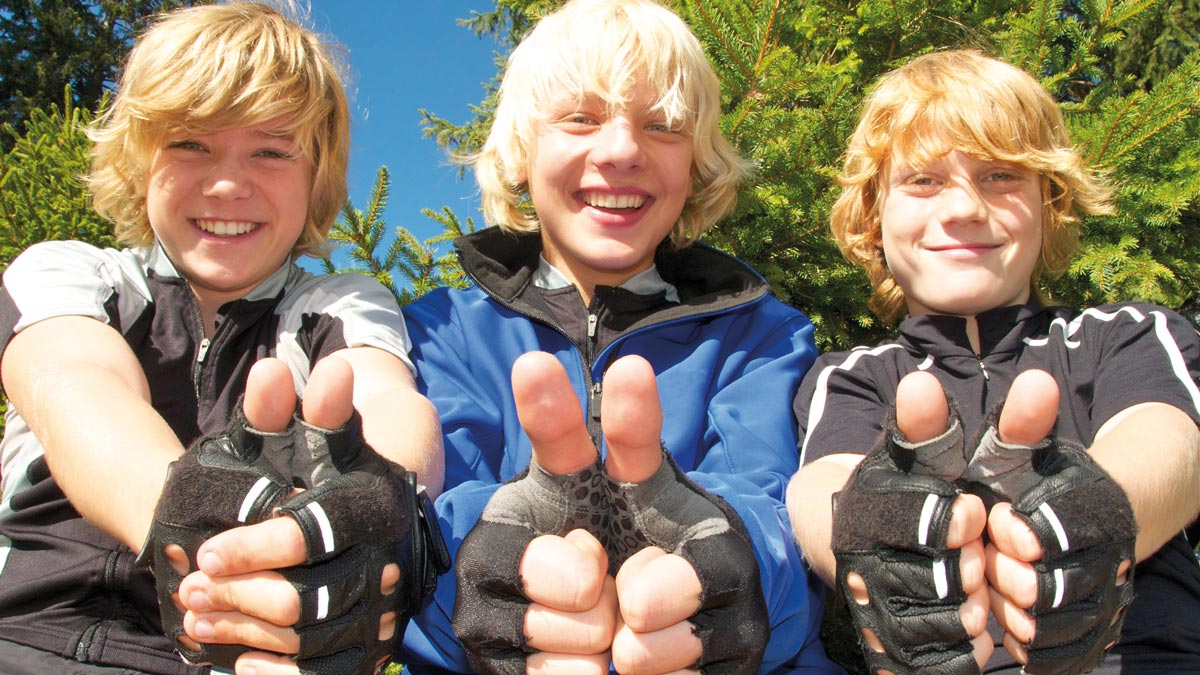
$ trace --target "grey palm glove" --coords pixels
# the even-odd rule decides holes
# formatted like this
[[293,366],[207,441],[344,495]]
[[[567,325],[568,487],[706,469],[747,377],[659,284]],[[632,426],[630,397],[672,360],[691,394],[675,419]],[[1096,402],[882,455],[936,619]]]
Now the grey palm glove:
[[[248,647],[233,645],[204,645],[193,651],[177,639],[183,635],[182,614],[171,598],[182,578],[166,561],[165,546],[173,542],[185,548],[194,570],[199,544],[220,531],[282,514],[294,517],[303,532],[308,550],[306,564],[278,570],[297,590],[301,600],[301,619],[295,627],[301,644],[297,662],[302,674],[346,673],[356,675],[376,672],[376,661],[391,654],[424,596],[431,592],[438,575],[450,566],[428,499],[416,486],[415,475],[375,453],[362,438],[358,415],[336,430],[319,429],[296,419],[285,433],[267,434],[253,430],[239,413],[227,430],[199,439],[172,468],[158,505],[146,553],[152,550],[164,630],[188,662],[230,666]],[[402,575],[393,594],[382,595],[379,581],[384,565],[398,562]],[[392,640],[378,640],[379,617],[388,611],[397,613],[397,628]],[[293,485],[309,489],[289,498]]]
[[[1133,599],[1134,549],[1137,527],[1127,495],[1083,449],[1050,437],[1033,446],[1003,444],[991,425],[975,453],[981,468],[975,471],[975,480],[1001,499],[1012,502],[1013,512],[1031,528],[1043,549],[1043,557],[1033,564],[1038,580],[1038,598],[1030,613],[1037,625],[1034,640],[1026,645],[1030,659],[1024,670],[1032,675],[1066,675],[1089,672],[1103,660],[1106,649],[1119,638],[1125,609]],[[1126,578],[1118,585],[1118,569],[1124,561],[1130,562]]]
[[[953,409],[948,431],[924,443],[909,443],[896,426],[894,412],[879,442],[860,463],[843,489],[835,497],[832,545],[837,563],[837,586],[848,605],[869,672],[887,670],[898,675],[966,675],[980,672],[966,631],[957,612],[966,599],[960,576],[959,550],[946,547],[952,505],[960,491],[953,482],[965,468],[962,425]],[[854,598],[847,581],[851,572],[859,573],[866,585],[869,601],[861,605]],[[885,652],[875,652],[861,635],[864,628],[871,630],[882,643]]]
[[612,497],[613,517],[610,526],[611,542],[610,561],[616,560],[618,566],[636,551],[622,546],[623,541],[645,541],[638,549],[653,546],[678,555],[691,564],[701,584],[700,610],[689,619],[702,646],[701,657],[693,667],[708,675],[748,675],[757,671],[769,638],[768,610],[762,594],[758,563],[743,522],[728,503],[688,479],[668,453],[664,452],[662,466],[648,479],[639,483],[618,483]]
[[518,570],[526,548],[533,539],[544,534],[564,535],[575,529],[585,529],[603,543],[607,538],[610,481],[598,461],[573,474],[559,475],[550,473],[535,462],[524,472],[503,485],[492,495],[480,519],[461,544],[455,562],[457,589],[452,621],[454,631],[464,645],[473,671],[477,673],[523,675],[526,671],[526,656],[534,651],[528,644],[523,629],[525,612],[529,605]]
[[479,673],[525,673],[525,658],[531,651],[523,633],[523,618],[528,605],[518,573],[521,557],[530,541],[543,534],[563,535],[574,529],[586,529],[604,545],[613,574],[634,552],[653,545],[685,558],[697,572],[702,588],[700,611],[690,619],[702,644],[702,655],[696,667],[717,675],[756,672],[768,639],[768,617],[754,554],[742,521],[724,501],[688,480],[665,451],[660,469],[643,483],[623,484],[612,480],[599,462],[568,476],[551,475],[534,462],[526,473],[504,485],[494,494],[481,518],[462,543],[456,562],[457,594],[453,620],[454,630],[465,646],[473,670]]

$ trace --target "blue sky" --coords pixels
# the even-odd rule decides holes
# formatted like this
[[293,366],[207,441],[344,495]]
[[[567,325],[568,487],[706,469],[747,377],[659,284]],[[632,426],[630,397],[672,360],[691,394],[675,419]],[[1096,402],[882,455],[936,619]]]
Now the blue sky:
[[420,214],[420,209],[450,206],[461,218],[472,217],[481,225],[473,177],[469,172],[460,180],[435,140],[422,138],[419,109],[425,109],[458,124],[471,119],[469,105],[482,101],[485,84],[495,76],[494,54],[498,46],[489,39],[480,39],[455,20],[495,8],[493,0],[310,0],[312,26],[339,42],[348,52],[351,77],[352,146],[349,179],[351,201],[360,209],[365,207],[379,167],[386,164],[391,176],[391,195],[385,217],[389,232],[402,225],[422,239],[441,233],[436,223]]

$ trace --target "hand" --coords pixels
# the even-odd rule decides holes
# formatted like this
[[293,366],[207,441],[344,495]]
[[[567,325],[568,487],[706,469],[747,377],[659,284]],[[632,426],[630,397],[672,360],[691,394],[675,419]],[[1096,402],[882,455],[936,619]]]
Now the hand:
[[1136,531],[1130,506],[1122,490],[1079,448],[1062,445],[1051,436],[1060,400],[1057,384],[1049,374],[1036,370],[1024,372],[1014,380],[998,421],[995,435],[1002,450],[993,456],[1008,455],[1011,466],[1025,469],[996,472],[998,479],[988,485],[991,491],[1013,500],[996,504],[989,515],[990,542],[986,552],[992,611],[1005,631],[1004,646],[1030,673],[1049,674],[1087,672],[1101,661],[1106,649],[1118,638],[1124,609],[1132,597],[1133,540]]
[[[609,659],[624,673],[657,673],[704,666],[707,672],[754,672],[765,648],[767,616],[754,556],[740,520],[726,504],[688,481],[661,448],[661,410],[652,369],[643,359],[629,356],[614,363],[606,373],[601,425],[609,450],[602,466],[584,423],[577,397],[559,363],[548,354],[525,354],[513,367],[514,393],[521,422],[534,447],[530,471],[499,489],[460,549],[457,566],[459,589],[454,624],[478,673],[582,672],[572,664],[587,663],[593,672],[606,672]],[[591,605],[592,592],[574,595],[586,601],[548,609],[575,614],[572,622],[530,622],[551,599],[536,592],[525,568],[544,559],[534,546],[573,537],[602,544],[609,572],[615,572],[622,624],[614,639],[610,620],[617,605],[601,592],[599,607]],[[545,570],[550,586],[595,589],[601,574],[595,567],[576,575],[559,562],[558,569]],[[569,645],[575,652],[541,652],[525,658],[527,652],[548,645],[555,650]],[[604,653],[583,655],[580,644]],[[546,627],[544,634],[532,630],[534,624]],[[670,576],[664,584],[652,580]]]
[[[897,673],[977,673],[994,649],[986,630],[988,595],[985,583],[982,535],[986,514],[981,499],[958,491],[953,483],[966,468],[961,424],[952,413],[941,386],[931,374],[916,371],[898,383],[894,431],[864,459],[836,500],[833,540],[839,585],[861,634],[863,650],[869,670]],[[874,604],[871,597],[888,599]]]
[[[624,558],[615,577],[622,623],[613,640],[612,659],[617,671],[625,675],[652,675],[693,668],[703,657],[704,647],[698,625],[690,620],[702,610],[703,587],[696,570],[685,557],[652,545],[629,554],[630,547],[621,547]],[[662,415],[653,370],[642,359],[624,359],[616,362],[607,370],[601,414],[608,454],[605,465],[611,478],[619,484],[632,485],[643,484],[659,473],[663,463],[661,440]]]
[[578,398],[560,364],[549,355],[536,352],[522,356],[513,365],[513,392],[520,420],[533,446],[529,471],[501,487],[491,499],[480,521],[461,544],[456,561],[457,594],[452,625],[467,650],[473,670],[482,673],[607,673],[616,615],[615,587],[609,573],[609,559],[600,538],[606,538],[607,494],[596,451],[585,426]]
[[[186,578],[180,592],[189,611],[185,624],[191,637],[211,644],[234,643],[286,654],[299,654],[301,671],[371,672],[393,652],[393,643],[436,577],[438,536],[429,529],[411,474],[380,457],[363,443],[351,402],[353,383],[351,369],[340,359],[325,359],[314,368],[303,407],[305,421],[297,424],[296,452],[286,464],[293,479],[309,489],[282,501],[274,511],[290,516],[223,533],[203,545],[197,556],[202,571]],[[290,376],[279,362],[266,361],[253,370],[245,404],[247,416],[264,426],[280,423],[294,404]],[[245,654],[238,661],[240,669],[252,664],[259,673],[297,672],[297,663],[278,655]],[[285,387],[291,401],[266,398],[263,392],[280,391]]]

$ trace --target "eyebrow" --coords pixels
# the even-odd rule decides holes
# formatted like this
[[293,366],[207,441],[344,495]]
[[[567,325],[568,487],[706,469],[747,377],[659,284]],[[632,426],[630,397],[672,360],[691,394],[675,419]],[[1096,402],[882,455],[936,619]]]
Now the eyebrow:
[[290,131],[273,132],[259,129],[255,133],[255,135],[262,138],[276,140],[281,140],[287,142],[294,143],[296,138],[294,133]]

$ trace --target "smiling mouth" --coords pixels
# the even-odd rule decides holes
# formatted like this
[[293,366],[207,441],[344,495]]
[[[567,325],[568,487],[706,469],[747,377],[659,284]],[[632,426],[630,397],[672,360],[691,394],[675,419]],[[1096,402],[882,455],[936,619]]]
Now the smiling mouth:
[[209,219],[195,219],[194,222],[198,228],[207,233],[222,237],[231,237],[245,234],[257,229],[260,223],[247,221],[233,221]]
[[588,193],[584,192],[581,199],[588,205],[596,208],[613,209],[628,209],[632,210],[641,208],[647,200],[647,196],[629,194],[617,195],[606,193]]

